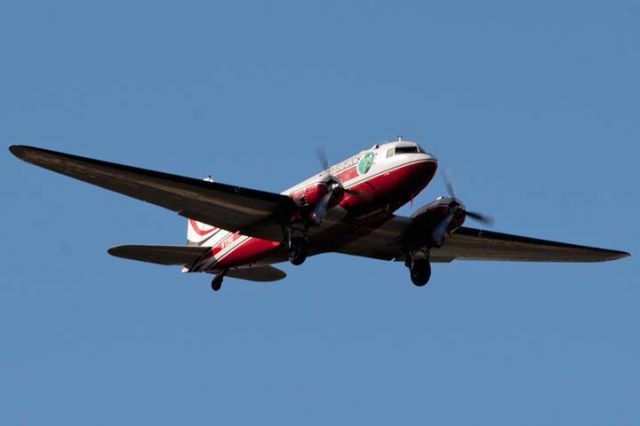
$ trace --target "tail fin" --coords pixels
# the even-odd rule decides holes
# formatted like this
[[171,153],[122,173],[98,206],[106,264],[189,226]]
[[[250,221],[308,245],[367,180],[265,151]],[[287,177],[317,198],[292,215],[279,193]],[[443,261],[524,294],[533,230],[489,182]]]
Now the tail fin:
[[[188,219],[187,238],[187,242],[189,246],[198,246],[202,245],[215,233],[218,228],[212,226],[204,223],[198,222],[192,219]],[[203,179],[205,181],[214,182],[210,174],[207,178]]]
[[189,246],[198,246],[202,245],[214,235],[219,228],[214,227],[194,220],[189,218],[188,222],[187,237],[187,242]]

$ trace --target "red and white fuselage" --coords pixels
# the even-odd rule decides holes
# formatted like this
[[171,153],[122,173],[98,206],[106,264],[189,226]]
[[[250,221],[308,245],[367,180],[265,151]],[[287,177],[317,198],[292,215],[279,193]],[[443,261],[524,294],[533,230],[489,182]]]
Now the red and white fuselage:
[[[323,183],[329,175],[337,177],[346,191],[338,201],[327,212],[326,216],[320,225],[306,228],[304,233],[326,243],[326,249],[318,248],[311,255],[329,251],[331,246],[358,236],[358,229],[363,226],[384,222],[394,211],[414,198],[432,179],[437,169],[437,159],[413,142],[400,140],[373,146],[286,190],[281,193],[290,197],[301,207],[308,207],[310,215],[314,206],[323,195]],[[192,265],[182,271],[218,273],[233,268],[270,264],[287,260],[287,252],[282,242],[260,239],[231,232],[189,219],[188,228],[188,244],[211,248]]]

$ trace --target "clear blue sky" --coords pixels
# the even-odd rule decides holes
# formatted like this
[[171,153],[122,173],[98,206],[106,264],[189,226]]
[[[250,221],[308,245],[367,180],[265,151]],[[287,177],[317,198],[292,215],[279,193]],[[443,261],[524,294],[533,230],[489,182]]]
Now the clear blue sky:
[[[358,424],[640,425],[640,372],[638,247],[640,104],[640,1],[604,1],[308,2],[30,2],[5,2],[0,9],[0,139],[4,145],[27,144],[196,177],[212,173],[217,180],[277,192],[319,170],[314,148],[324,146],[335,161],[399,134],[419,142],[454,171],[458,193],[470,208],[493,214],[499,231],[631,251],[637,256],[606,264],[559,264],[455,263],[435,266],[429,287],[414,288],[403,265],[337,255],[312,258],[302,267],[285,266],[289,279],[271,286],[227,280],[222,292],[212,293],[207,275],[180,275],[179,270],[108,257],[109,246],[127,243],[184,243],[187,223],[173,213],[19,162],[4,147],[0,159],[0,196],[2,200],[0,307],[0,423],[8,425],[219,424]],[[420,207],[444,192],[439,176],[415,202]]]

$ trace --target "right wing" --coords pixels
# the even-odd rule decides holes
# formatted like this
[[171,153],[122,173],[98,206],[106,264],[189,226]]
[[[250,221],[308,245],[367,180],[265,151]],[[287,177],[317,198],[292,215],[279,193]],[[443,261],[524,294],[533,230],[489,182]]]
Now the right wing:
[[113,191],[172,210],[185,217],[233,232],[237,231],[244,235],[278,241],[282,239],[281,223],[289,217],[297,208],[295,204],[289,197],[278,194],[201,180],[108,162],[33,147],[12,145],[9,149],[17,157],[27,162]]
[[[465,227],[461,227],[450,236],[440,248],[430,249],[431,261],[436,262],[450,262],[454,260],[483,260],[545,262],[599,262],[613,260],[629,256],[626,252],[577,245],[544,240]],[[334,250],[341,253],[386,260],[404,260],[405,255],[401,243],[404,232],[411,232],[411,218],[394,215],[390,220],[361,237],[340,246]]]

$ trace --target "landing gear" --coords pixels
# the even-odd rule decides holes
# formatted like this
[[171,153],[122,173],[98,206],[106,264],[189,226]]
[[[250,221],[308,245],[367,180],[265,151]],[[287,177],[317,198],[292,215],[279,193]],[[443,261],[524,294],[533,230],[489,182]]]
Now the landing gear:
[[211,287],[213,291],[219,291],[221,288],[223,282],[224,276],[224,274],[217,274],[213,279],[211,283]]
[[414,285],[421,287],[427,284],[430,278],[431,274],[431,267],[428,255],[424,257],[417,257],[414,255],[410,255],[405,262],[405,265],[409,268],[411,280]]
[[430,278],[431,274],[431,267],[429,261],[426,259],[415,259],[410,270],[410,274],[413,284],[419,287],[423,286],[427,284]]
[[288,248],[289,260],[293,265],[301,265],[306,260],[308,251],[308,244],[306,239],[302,237],[296,237],[292,238]]
[[290,262],[294,265],[301,265],[306,260],[308,252],[308,241],[307,241],[305,229],[299,227],[295,228],[291,226],[283,226],[282,231],[283,229],[284,244],[288,251],[288,257]]

